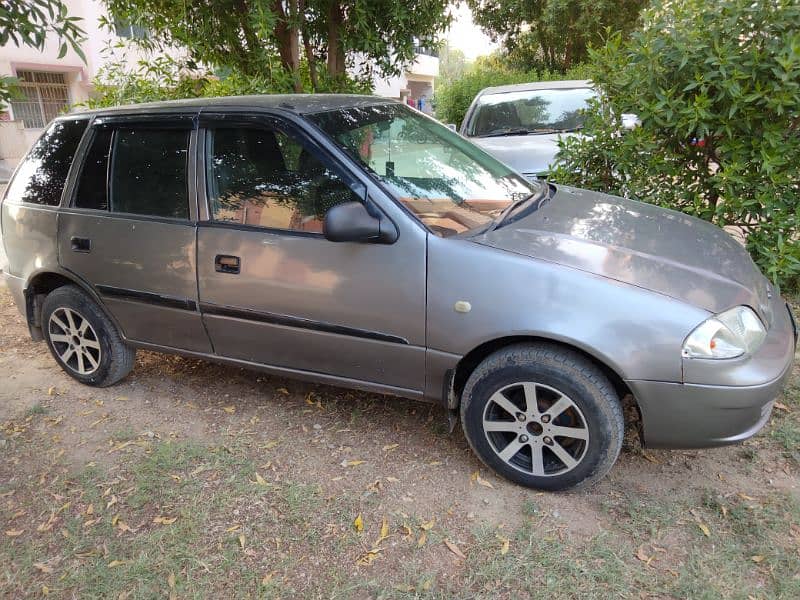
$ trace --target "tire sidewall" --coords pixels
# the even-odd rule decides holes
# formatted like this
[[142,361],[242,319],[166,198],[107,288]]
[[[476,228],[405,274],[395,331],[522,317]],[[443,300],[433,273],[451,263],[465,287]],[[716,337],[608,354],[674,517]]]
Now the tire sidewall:
[[[61,368],[69,375],[80,382],[89,385],[96,385],[104,381],[111,369],[112,352],[106,320],[92,301],[79,291],[71,287],[64,287],[56,290],[46,297],[42,310],[42,330],[45,341],[52,355]],[[67,308],[74,311],[87,320],[96,333],[101,349],[100,363],[97,369],[88,375],[81,375],[65,364],[56,350],[50,336],[50,318],[53,312],[61,308]]]
[[[506,478],[527,487],[553,491],[572,488],[594,478],[607,463],[610,453],[612,463],[616,456],[620,439],[616,444],[615,425],[607,410],[603,410],[604,395],[603,391],[582,378],[571,376],[562,369],[543,363],[529,364],[510,364],[494,370],[467,386],[464,392],[470,395],[462,413],[463,428],[471,446],[485,464]],[[583,414],[589,433],[587,448],[579,465],[564,474],[544,477],[525,473],[509,465],[499,457],[487,438],[482,425],[484,412],[491,396],[504,387],[521,382],[533,382],[549,386],[569,397],[578,407]]]

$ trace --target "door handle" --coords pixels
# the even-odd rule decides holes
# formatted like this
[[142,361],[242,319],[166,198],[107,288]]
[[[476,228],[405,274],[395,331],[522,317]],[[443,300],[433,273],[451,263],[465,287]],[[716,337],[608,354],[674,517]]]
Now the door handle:
[[77,237],[73,236],[70,239],[71,250],[76,252],[89,253],[91,250],[91,240],[88,238]]
[[226,255],[217,255],[215,258],[215,268],[216,272],[232,274],[240,274],[240,258],[236,256]]

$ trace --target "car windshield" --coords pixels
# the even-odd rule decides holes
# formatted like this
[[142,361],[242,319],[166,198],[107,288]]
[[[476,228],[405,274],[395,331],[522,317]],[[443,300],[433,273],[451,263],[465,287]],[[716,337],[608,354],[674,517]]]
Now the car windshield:
[[363,107],[355,107],[314,114],[309,117],[346,151],[384,183],[401,203],[433,232],[443,237],[459,234],[489,224],[510,206],[540,191],[541,184],[528,181],[471,143],[437,122],[397,102]]
[[575,131],[581,128],[583,121],[582,109],[586,108],[588,100],[596,95],[592,88],[581,87],[565,89],[544,89],[485,94],[480,97],[472,115],[467,135],[482,137]]

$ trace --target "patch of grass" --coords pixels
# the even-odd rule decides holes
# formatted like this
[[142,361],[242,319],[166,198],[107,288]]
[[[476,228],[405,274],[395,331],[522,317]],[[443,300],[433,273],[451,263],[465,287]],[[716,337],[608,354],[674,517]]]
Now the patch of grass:
[[31,416],[49,414],[49,408],[40,403],[37,402],[26,411],[25,414],[26,417]]

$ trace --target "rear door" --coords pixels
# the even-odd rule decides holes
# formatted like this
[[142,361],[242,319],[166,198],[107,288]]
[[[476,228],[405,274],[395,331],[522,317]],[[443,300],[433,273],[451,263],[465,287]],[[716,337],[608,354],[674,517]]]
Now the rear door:
[[92,126],[88,143],[69,207],[62,211],[59,224],[59,253],[62,266],[76,274],[93,287],[131,341],[201,352],[212,351],[198,308],[196,276],[196,199],[193,156],[196,139],[194,114],[164,116],[96,119]]
[[227,357],[398,388],[407,395],[420,394],[425,382],[425,231],[406,222],[395,221],[401,233],[395,244],[337,243],[326,240],[321,231],[326,211],[340,202],[365,202],[369,193],[372,204],[386,213],[392,208],[378,190],[337,161],[332,153],[294,123],[274,116],[201,115],[200,147],[206,177],[198,179],[205,192],[209,221],[201,221],[198,231],[198,282],[204,319],[216,352]]

